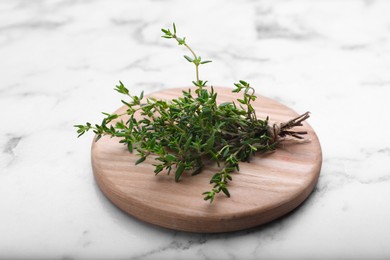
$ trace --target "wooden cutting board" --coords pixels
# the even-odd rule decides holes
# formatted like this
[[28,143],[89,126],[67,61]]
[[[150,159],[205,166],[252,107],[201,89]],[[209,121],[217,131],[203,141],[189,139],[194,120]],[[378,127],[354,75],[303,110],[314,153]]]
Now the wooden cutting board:
[[[229,183],[230,199],[220,193],[212,204],[203,200],[202,193],[211,189],[209,182],[211,177],[217,170],[216,166],[211,166],[196,176],[183,175],[181,182],[175,183],[173,175],[168,175],[161,173],[156,177],[154,173],[153,156],[135,167],[135,162],[138,158],[135,153],[131,154],[123,144],[119,144],[117,138],[103,137],[97,142],[93,142],[91,151],[93,172],[96,180],[103,193],[118,207],[129,214],[143,221],[167,228],[184,231],[209,233],[235,231],[252,227],[271,221],[293,210],[307,198],[313,189],[318,179],[322,161],[322,154],[319,141],[314,131],[306,122],[299,129],[308,131],[307,137],[312,141],[305,143],[287,143],[280,147],[273,153],[255,156],[250,163],[240,163],[240,172],[232,174],[234,180]],[[270,123],[287,121],[299,114],[274,100],[259,96],[253,105],[259,118],[270,117]],[[216,88],[219,103],[235,100],[242,96],[231,92],[229,88]],[[180,96],[182,89],[169,89],[149,95],[157,98],[169,100]],[[115,113],[123,113],[127,108],[121,107]]]

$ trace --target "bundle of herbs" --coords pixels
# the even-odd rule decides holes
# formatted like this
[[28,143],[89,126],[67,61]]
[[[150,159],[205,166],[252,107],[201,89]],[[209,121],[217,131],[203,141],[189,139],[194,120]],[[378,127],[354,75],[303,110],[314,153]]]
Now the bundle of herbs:
[[[128,108],[124,114],[113,114],[103,113],[105,117],[100,125],[88,123],[76,126],[79,137],[91,129],[96,135],[95,141],[99,140],[103,135],[119,138],[119,142],[125,144],[131,154],[135,149],[140,157],[134,164],[142,163],[150,155],[155,155],[155,174],[165,171],[169,174],[173,171],[177,183],[184,172],[189,172],[193,175],[199,174],[209,161],[214,161],[220,169],[210,179],[211,189],[203,193],[204,199],[213,202],[216,195],[221,192],[230,197],[228,182],[232,180],[232,173],[239,170],[239,162],[248,162],[257,153],[262,153],[274,151],[280,143],[287,139],[304,140],[303,136],[308,132],[291,130],[297,126],[301,126],[303,121],[309,117],[309,111],[285,123],[269,125],[268,117],[264,119],[258,119],[251,103],[256,100],[255,91],[246,81],[240,80],[231,92],[242,93],[242,98],[232,102],[228,102],[217,105],[217,94],[212,87],[207,87],[207,81],[199,80],[199,66],[211,62],[207,60],[203,61],[187,44],[185,38],[179,38],[176,33],[176,27],[173,23],[173,32],[168,29],[162,29],[164,38],[176,40],[178,44],[186,47],[193,56],[183,55],[186,60],[195,65],[196,73],[196,80],[192,83],[197,87],[193,94],[191,89],[182,92],[182,96],[169,101],[149,97],[145,98],[142,92],[139,96],[131,95],[128,89],[121,83],[114,89],[128,98],[121,102]],[[129,118],[124,122],[121,116]]]

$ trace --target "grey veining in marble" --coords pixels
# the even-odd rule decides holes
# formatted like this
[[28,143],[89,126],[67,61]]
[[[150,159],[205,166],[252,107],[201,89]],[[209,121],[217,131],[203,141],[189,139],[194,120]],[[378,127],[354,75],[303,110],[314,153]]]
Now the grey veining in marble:
[[[127,259],[339,259],[371,259],[390,258],[390,139],[388,134],[390,106],[390,1],[383,0],[357,1],[350,0],[244,1],[223,0],[207,1],[152,0],[84,1],[62,0],[51,1],[1,0],[0,5],[0,109],[2,117],[0,125],[0,258],[39,258],[76,259],[80,258]],[[299,112],[312,111],[310,123],[316,131],[322,144],[324,159],[320,180],[311,197],[297,210],[281,219],[260,227],[228,234],[208,235],[176,232],[145,224],[121,212],[104,197],[94,182],[90,164],[90,144],[92,136],[77,139],[72,124],[101,120],[100,111],[113,112],[120,104],[119,97],[112,89],[120,79],[136,94],[143,90],[147,93],[173,87],[189,86],[194,76],[194,70],[182,57],[186,50],[160,38],[160,29],[174,22],[202,57],[212,59],[213,63],[201,68],[201,76],[215,86],[230,86],[241,78],[251,82],[258,93],[276,99]]]

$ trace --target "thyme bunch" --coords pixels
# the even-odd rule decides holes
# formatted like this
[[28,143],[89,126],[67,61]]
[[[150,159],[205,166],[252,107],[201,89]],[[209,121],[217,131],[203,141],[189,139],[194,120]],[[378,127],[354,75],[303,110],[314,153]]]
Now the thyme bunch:
[[[188,49],[193,57],[183,55],[186,60],[195,65],[196,79],[193,83],[196,87],[195,94],[190,89],[182,92],[182,96],[170,101],[162,100],[151,97],[145,98],[143,92],[138,96],[131,94],[121,81],[114,89],[125,96],[126,100],[120,101],[126,106],[127,110],[124,114],[115,114],[103,113],[105,117],[100,124],[87,123],[83,125],[75,125],[79,137],[85,133],[91,130],[96,134],[96,142],[104,135],[116,137],[132,152],[136,150],[139,157],[135,164],[142,163],[150,155],[155,155],[154,174],[158,174],[163,171],[169,174],[173,171],[176,183],[185,172],[195,175],[201,173],[207,162],[211,160],[218,164],[219,171],[213,174],[210,179],[211,189],[203,193],[204,199],[213,202],[217,194],[221,192],[230,197],[228,184],[232,179],[232,173],[240,170],[239,166],[240,162],[248,162],[257,153],[263,153],[273,151],[277,148],[278,144],[288,137],[298,140],[303,139],[304,131],[295,131],[291,129],[297,126],[301,126],[303,121],[309,117],[309,111],[281,125],[269,125],[268,119],[258,119],[251,103],[256,100],[255,90],[248,82],[241,80],[234,84],[235,88],[232,92],[242,93],[242,97],[234,102],[228,102],[217,105],[217,95],[212,86],[208,88],[207,83],[199,78],[199,66],[212,61],[208,60],[203,61],[188,45],[185,38],[178,37],[175,23],[172,30],[168,29],[162,29],[162,37],[174,40]],[[122,116],[128,116],[127,120],[123,122]]]

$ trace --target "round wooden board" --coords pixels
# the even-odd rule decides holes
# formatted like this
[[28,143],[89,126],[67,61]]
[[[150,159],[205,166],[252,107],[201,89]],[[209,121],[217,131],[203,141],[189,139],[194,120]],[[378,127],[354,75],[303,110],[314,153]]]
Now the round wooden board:
[[[118,138],[103,137],[97,142],[93,142],[91,151],[93,171],[97,182],[104,194],[118,207],[138,219],[160,226],[176,230],[207,233],[224,232],[240,230],[260,225],[275,219],[293,210],[307,198],[313,189],[318,179],[322,162],[322,154],[319,141],[314,131],[305,121],[303,126],[298,129],[309,131],[307,137],[312,141],[305,143],[287,143],[280,147],[273,153],[255,156],[250,163],[241,163],[239,172],[233,174],[233,181],[229,182],[230,199],[220,193],[212,204],[203,200],[202,193],[211,189],[209,182],[211,177],[217,170],[216,166],[211,166],[196,176],[183,175],[181,181],[176,183],[173,175],[160,174],[155,177],[153,156],[135,167],[135,161],[139,158],[135,153],[131,154],[124,145],[118,143]],[[253,105],[259,118],[270,117],[270,123],[287,121],[299,114],[273,100],[259,96]],[[219,103],[235,100],[242,96],[231,92],[229,88],[216,88]],[[182,89],[170,89],[151,94],[152,97],[169,100],[180,96]],[[115,113],[121,113],[125,111],[125,107],[121,107]]]

